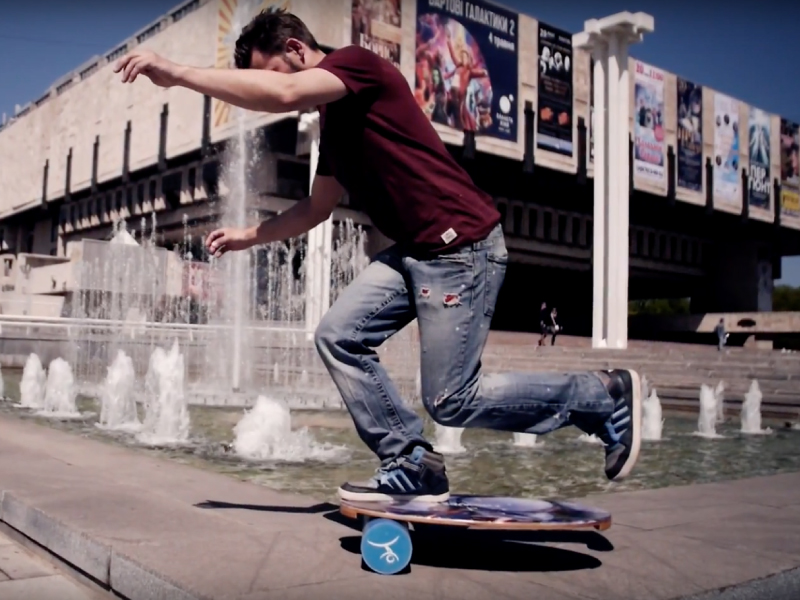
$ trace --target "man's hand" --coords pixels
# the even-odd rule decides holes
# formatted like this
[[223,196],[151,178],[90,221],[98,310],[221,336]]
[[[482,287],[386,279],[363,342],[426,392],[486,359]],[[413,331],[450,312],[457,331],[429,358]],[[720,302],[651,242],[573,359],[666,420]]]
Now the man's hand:
[[219,257],[229,251],[238,251],[247,249],[256,244],[256,236],[253,228],[221,228],[212,232],[207,236],[206,245],[212,256]]
[[122,72],[122,83],[133,83],[139,74],[147,76],[155,85],[167,88],[177,84],[181,66],[160,56],[149,50],[134,50],[123,57],[116,63],[114,73]]

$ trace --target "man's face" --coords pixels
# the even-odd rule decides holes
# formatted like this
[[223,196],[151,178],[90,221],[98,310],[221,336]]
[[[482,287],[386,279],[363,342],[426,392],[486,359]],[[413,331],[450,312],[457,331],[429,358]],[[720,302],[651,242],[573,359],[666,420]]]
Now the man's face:
[[287,42],[284,52],[275,54],[267,55],[257,50],[253,50],[251,61],[251,68],[255,69],[272,71],[284,73],[295,73],[309,68],[305,61],[306,52],[307,50],[304,44],[296,40],[290,39]]

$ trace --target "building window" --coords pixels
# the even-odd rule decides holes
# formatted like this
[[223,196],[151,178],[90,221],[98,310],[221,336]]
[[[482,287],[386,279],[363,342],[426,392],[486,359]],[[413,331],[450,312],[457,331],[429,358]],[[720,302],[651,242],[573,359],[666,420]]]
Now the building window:
[[142,212],[144,211],[145,193],[145,187],[144,183],[140,183],[137,187],[137,203],[140,211]]
[[535,238],[537,234],[538,213],[538,209],[532,207],[528,212],[528,237]]
[[553,219],[553,213],[549,211],[544,211],[543,219],[544,233],[544,241],[550,241],[552,237]]
[[133,208],[133,189],[129,186],[126,191],[126,205],[127,211],[129,216],[133,216],[134,213]]
[[155,204],[157,193],[157,183],[155,179],[151,179],[149,183],[149,199],[152,205],[153,210],[155,210]]
[[[58,238],[58,228],[59,224],[58,220],[54,218],[52,222],[51,229],[51,243],[57,242]],[[2,247],[2,240],[0,240],[0,247]]]
[[109,217],[112,211],[112,195],[110,192],[106,195],[105,200],[105,211]]
[[76,209],[75,205],[71,205],[70,210],[70,221],[74,228],[76,221]]
[[512,210],[513,227],[513,231],[514,235],[522,235],[523,208],[520,206],[514,206]]
[[123,195],[121,190],[120,190],[116,192],[116,210],[118,214],[120,214],[122,209],[122,205]]

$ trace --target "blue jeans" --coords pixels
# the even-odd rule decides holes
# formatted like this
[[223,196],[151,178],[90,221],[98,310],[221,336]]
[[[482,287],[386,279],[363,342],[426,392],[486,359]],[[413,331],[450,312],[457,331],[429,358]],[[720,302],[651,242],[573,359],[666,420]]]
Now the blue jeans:
[[486,239],[443,255],[415,256],[396,245],[378,254],[367,268],[343,292],[322,320],[314,336],[317,348],[343,398],[362,440],[386,465],[416,445],[432,448],[423,436],[423,421],[402,398],[373,350],[416,318],[419,328],[422,402],[435,422],[450,427],[477,427],[513,432],[544,434],[571,424],[588,433],[596,433],[613,411],[613,402],[600,378],[592,373],[519,373],[481,374],[481,360],[497,298],[509,260],[501,227],[496,227]]

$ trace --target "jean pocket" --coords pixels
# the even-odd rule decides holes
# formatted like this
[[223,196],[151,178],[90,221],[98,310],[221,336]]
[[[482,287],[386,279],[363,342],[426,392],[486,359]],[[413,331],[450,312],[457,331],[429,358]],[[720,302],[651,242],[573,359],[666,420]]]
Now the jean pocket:
[[484,292],[485,296],[484,301],[484,312],[485,316],[489,317],[493,316],[495,310],[497,298],[503,283],[507,267],[508,261],[507,253],[500,254],[492,253],[488,253],[485,273]]

